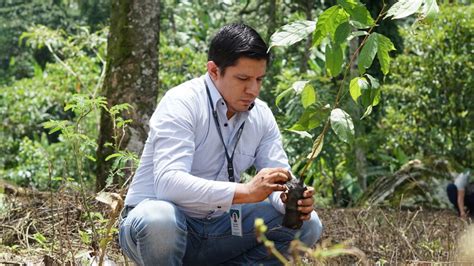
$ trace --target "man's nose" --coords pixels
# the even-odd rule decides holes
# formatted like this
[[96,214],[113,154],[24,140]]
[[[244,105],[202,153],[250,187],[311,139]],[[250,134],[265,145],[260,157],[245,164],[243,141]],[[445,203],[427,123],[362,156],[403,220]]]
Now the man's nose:
[[261,85],[259,81],[255,80],[251,80],[247,85],[246,89],[246,93],[252,95],[253,97],[257,97],[259,95],[260,85]]

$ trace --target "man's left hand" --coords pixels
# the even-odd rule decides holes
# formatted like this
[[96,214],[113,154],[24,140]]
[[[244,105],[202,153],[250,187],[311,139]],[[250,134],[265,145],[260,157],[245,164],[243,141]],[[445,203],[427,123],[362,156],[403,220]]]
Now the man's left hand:
[[[314,209],[314,201],[313,197],[314,193],[314,188],[312,187],[307,187],[303,194],[303,199],[298,200],[298,209],[302,214],[300,217],[301,220],[309,220],[311,216],[311,213]],[[285,192],[281,194],[281,198],[282,202],[286,204],[287,198],[287,193]]]

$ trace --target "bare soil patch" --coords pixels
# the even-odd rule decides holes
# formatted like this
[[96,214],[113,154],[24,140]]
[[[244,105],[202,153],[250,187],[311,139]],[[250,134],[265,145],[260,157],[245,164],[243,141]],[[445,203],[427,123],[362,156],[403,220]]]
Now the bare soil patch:
[[[330,250],[334,245],[343,243],[346,248],[355,247],[364,252],[370,265],[387,263],[391,265],[437,263],[457,264],[462,262],[457,256],[457,244],[459,237],[463,235],[471,221],[458,218],[454,211],[417,208],[408,210],[375,207],[351,209],[317,209],[324,226],[324,232],[317,248]],[[77,193],[69,191],[61,191],[53,194],[33,192],[4,196],[0,221],[0,264],[19,265],[59,265],[70,264],[73,259],[75,264],[90,264],[93,255],[90,240],[91,229],[80,197]],[[109,209],[106,205],[97,202],[91,198],[90,205],[94,218],[96,230],[104,229],[107,220]],[[122,265],[126,263],[118,248],[116,232],[109,245],[107,254],[110,265]],[[316,264],[356,264],[361,263],[356,256],[343,255],[335,257],[328,257]]]

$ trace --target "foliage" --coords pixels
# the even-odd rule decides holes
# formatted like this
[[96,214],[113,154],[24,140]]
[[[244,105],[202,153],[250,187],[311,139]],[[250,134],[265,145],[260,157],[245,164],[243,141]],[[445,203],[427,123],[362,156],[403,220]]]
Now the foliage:
[[[389,72],[390,60],[390,52],[395,50],[395,46],[387,36],[374,31],[379,21],[383,19],[400,19],[416,13],[421,24],[431,20],[438,11],[438,7],[435,1],[419,1],[415,4],[404,1],[399,1],[388,9],[382,9],[376,19],[372,18],[366,7],[357,1],[341,0],[335,5],[325,10],[318,16],[316,26],[313,32],[313,25],[305,21],[300,23],[294,22],[279,29],[272,37],[270,46],[285,46],[290,45],[312,32],[313,46],[319,54],[323,61],[322,68],[328,76],[333,78],[334,85],[338,88],[332,104],[320,99],[316,102],[312,95],[295,90],[300,95],[304,111],[300,115],[298,122],[290,127],[291,131],[303,136],[312,136],[308,132],[319,126],[318,133],[314,134],[312,150],[307,162],[302,168],[294,166],[302,177],[314,184],[316,179],[320,179],[321,173],[317,177],[313,176],[315,167],[312,162],[318,154],[325,155],[321,152],[323,143],[334,145],[325,138],[326,132],[331,128],[339,139],[350,146],[334,147],[338,151],[348,150],[355,153],[355,172],[358,177],[358,185],[353,192],[360,193],[362,188],[367,186],[367,176],[360,164],[365,164],[364,155],[360,152],[365,146],[355,144],[362,138],[366,139],[363,132],[356,135],[354,129],[362,126],[353,122],[352,115],[356,114],[362,119],[367,118],[381,101],[380,80],[365,72],[373,63],[376,56],[382,73],[386,76]],[[345,165],[346,172],[336,174],[334,163],[333,168],[333,189],[339,190],[342,183],[351,186],[355,181],[345,182],[353,179],[349,165]],[[360,116],[358,109],[354,104],[343,101],[343,97],[349,91],[355,103],[365,109]],[[346,90],[347,83],[346,79],[353,73],[352,67],[355,63],[356,55],[359,75],[352,78]],[[360,43],[346,55],[346,48],[352,45],[351,40],[357,36],[362,36]],[[281,103],[282,98],[290,94],[291,89],[285,89],[277,98],[277,104]],[[314,80],[298,81],[298,83],[309,84]],[[323,108],[329,105],[330,116]],[[347,107],[347,112],[341,109],[341,105]],[[353,194],[352,199],[356,198],[361,194]],[[337,78],[342,71],[342,80]],[[313,106],[306,102],[315,102]]]
[[107,18],[108,8],[108,3],[105,1],[78,1],[60,0],[50,1],[35,0],[31,1],[1,1],[0,6],[0,45],[2,53],[0,56],[0,84],[10,84],[16,80],[33,77],[36,68],[44,69],[47,63],[53,61],[51,55],[46,48],[34,49],[26,49],[18,43],[20,35],[30,27],[36,25],[44,25],[52,29],[61,29],[69,34],[76,34],[78,29],[77,25],[90,26],[96,31],[96,25],[103,22]]
[[418,34],[412,34],[412,28],[403,29],[402,33],[405,39],[405,51],[394,61],[393,70],[387,85],[383,87],[385,104],[382,111],[385,115],[379,124],[379,128],[372,136],[386,136],[381,142],[381,150],[388,151],[388,156],[397,158],[399,153],[409,158],[417,157],[422,158],[437,157],[448,158],[465,167],[473,167],[474,155],[473,141],[474,137],[474,113],[473,109],[474,95],[473,63],[474,58],[471,52],[473,48],[473,15],[474,10],[472,5],[467,7],[463,6],[441,6],[441,15],[430,25],[419,25]]

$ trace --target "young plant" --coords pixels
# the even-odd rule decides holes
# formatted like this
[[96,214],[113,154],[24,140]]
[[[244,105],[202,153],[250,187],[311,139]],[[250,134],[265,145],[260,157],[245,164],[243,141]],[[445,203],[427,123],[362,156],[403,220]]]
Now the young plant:
[[[378,16],[374,20],[366,7],[357,0],[338,0],[336,4],[320,14],[316,21],[299,20],[284,26],[271,36],[269,49],[278,46],[290,46],[300,41],[312,33],[313,38],[313,47],[324,55],[326,72],[329,77],[338,78],[342,73],[342,78],[333,103],[318,102],[315,90],[309,79],[295,82],[292,87],[282,92],[276,99],[277,106],[284,97],[295,92],[300,95],[304,111],[299,120],[290,130],[303,136],[312,136],[307,132],[320,125],[324,125],[320,134],[314,138],[312,150],[307,157],[308,161],[300,172],[301,179],[305,176],[307,169],[322,150],[326,133],[331,129],[342,142],[351,143],[354,138],[354,124],[350,115],[340,107],[342,99],[348,92],[356,104],[361,105],[365,110],[360,120],[371,114],[373,107],[380,103],[380,81],[366,72],[373,62],[376,56],[379,62],[381,72],[386,76],[389,72],[391,58],[389,53],[395,49],[392,40],[380,33],[374,32],[381,20],[386,19],[401,19],[418,12],[417,21],[432,21],[439,10],[435,0],[400,0],[387,10],[385,3]],[[364,37],[353,54],[345,58],[346,51],[353,39],[359,37]],[[348,82],[351,70],[357,62],[359,76],[353,78]]]

